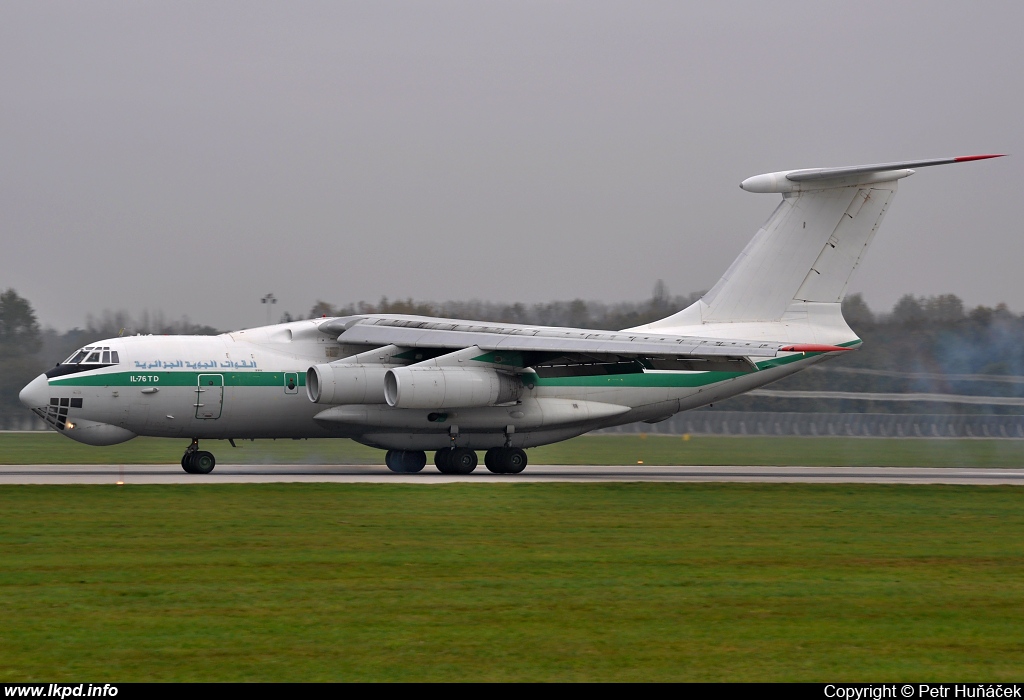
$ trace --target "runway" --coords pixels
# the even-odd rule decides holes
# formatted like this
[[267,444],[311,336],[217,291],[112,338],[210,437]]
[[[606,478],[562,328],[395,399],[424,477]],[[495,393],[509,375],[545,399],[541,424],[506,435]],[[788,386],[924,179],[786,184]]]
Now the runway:
[[614,466],[531,466],[520,475],[493,475],[481,466],[472,474],[464,476],[441,475],[430,465],[419,474],[393,474],[381,465],[220,465],[209,475],[186,474],[177,464],[169,465],[0,465],[0,484],[200,484],[255,483],[375,483],[410,484],[567,482],[578,483],[627,482],[860,483],[991,485],[1024,485],[1024,469],[847,467],[654,466],[632,465]]

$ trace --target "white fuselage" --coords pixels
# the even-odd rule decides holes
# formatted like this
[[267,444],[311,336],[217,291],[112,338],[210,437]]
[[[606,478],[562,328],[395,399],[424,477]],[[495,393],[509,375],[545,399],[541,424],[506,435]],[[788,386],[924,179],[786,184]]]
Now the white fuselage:
[[263,327],[214,336],[136,336],[110,339],[97,344],[117,351],[118,363],[94,367],[80,365],[71,371],[61,365],[28,386],[21,396],[56,429],[74,439],[91,444],[113,444],[139,435],[209,439],[348,437],[376,447],[405,450],[440,450],[453,444],[478,450],[503,445],[530,447],[562,440],[598,428],[645,420],[651,421],[727,398],[779,379],[827,356],[792,354],[756,364],[757,370],[744,373],[700,371],[646,371],[630,374],[558,377],[522,373],[523,391],[515,403],[441,411],[393,408],[382,401],[355,405],[328,405],[312,402],[305,388],[307,372],[312,365],[336,361],[367,351],[368,347],[342,346],[334,335],[318,331],[321,319]]

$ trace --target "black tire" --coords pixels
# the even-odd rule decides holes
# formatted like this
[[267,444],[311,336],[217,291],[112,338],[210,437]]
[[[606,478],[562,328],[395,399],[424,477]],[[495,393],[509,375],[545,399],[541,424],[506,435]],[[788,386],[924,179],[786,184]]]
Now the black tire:
[[192,454],[191,461],[192,473],[201,474],[209,474],[214,470],[216,463],[213,453],[205,451],[198,451]]
[[384,456],[384,464],[387,465],[387,468],[396,474],[401,474],[401,449],[389,449]]
[[392,472],[399,473],[418,473],[423,469],[426,463],[426,454],[422,451],[389,450],[386,454],[385,461],[387,466]]
[[510,474],[516,474],[520,473],[526,468],[528,461],[525,451],[519,448],[510,448],[505,451],[502,462],[503,473]]
[[435,451],[434,462],[436,467],[440,472],[445,474],[452,473],[449,469],[449,460],[452,450],[447,448]]
[[183,456],[181,461],[181,465],[184,471],[188,473],[195,473],[192,467],[191,460],[193,453],[187,451]]
[[487,469],[491,472],[497,474],[501,474],[505,473],[503,469],[503,448],[492,448],[486,451],[484,462]]
[[472,473],[477,466],[478,462],[476,454],[474,451],[467,448],[454,448],[448,458],[448,466],[451,474],[466,475]]
[[402,464],[404,473],[417,473],[423,470],[427,460],[425,451],[404,451],[403,454]]

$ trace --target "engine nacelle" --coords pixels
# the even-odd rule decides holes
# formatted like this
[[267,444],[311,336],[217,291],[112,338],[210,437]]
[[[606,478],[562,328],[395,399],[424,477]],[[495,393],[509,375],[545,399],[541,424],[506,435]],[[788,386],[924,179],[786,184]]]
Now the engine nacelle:
[[341,365],[321,364],[310,367],[307,371],[306,382],[307,397],[314,403],[337,404],[385,404],[385,379],[386,367],[377,365],[339,364]]
[[518,376],[481,368],[445,367],[404,367],[387,370],[384,379],[384,394],[387,404],[392,407],[426,409],[492,406],[517,401],[522,394],[523,384]]

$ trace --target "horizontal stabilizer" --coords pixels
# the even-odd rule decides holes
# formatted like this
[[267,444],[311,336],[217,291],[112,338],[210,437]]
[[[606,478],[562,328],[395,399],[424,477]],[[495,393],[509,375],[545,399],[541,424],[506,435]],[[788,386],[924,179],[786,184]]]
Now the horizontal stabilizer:
[[831,345],[817,344],[797,344],[785,346],[781,348],[782,351],[791,352],[803,352],[801,353],[812,352],[818,353],[825,352],[835,352],[852,350],[854,348]]
[[829,168],[818,168],[783,171],[758,175],[744,180],[739,186],[746,191],[760,193],[781,193],[797,191],[812,187],[816,188],[854,184],[854,181],[868,182],[899,179],[913,173],[912,168],[917,168],[1002,157],[1006,154],[986,154],[907,161]]

